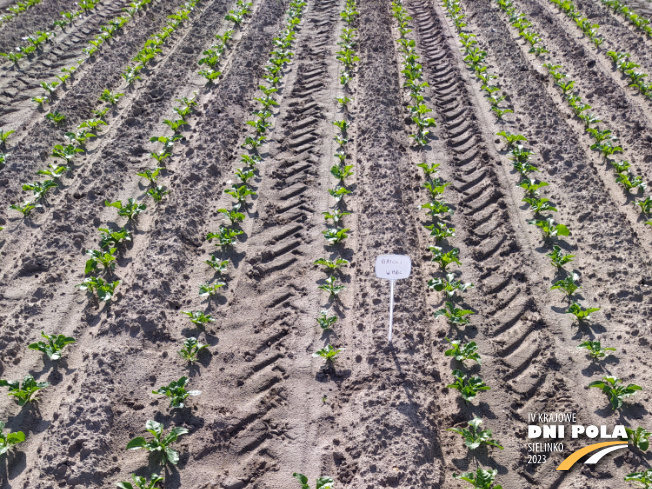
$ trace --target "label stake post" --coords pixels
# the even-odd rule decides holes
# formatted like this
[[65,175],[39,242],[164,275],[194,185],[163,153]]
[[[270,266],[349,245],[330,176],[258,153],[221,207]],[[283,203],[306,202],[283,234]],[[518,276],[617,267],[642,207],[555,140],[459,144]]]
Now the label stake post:
[[389,280],[390,284],[390,297],[389,318],[388,341],[391,345],[392,341],[393,321],[394,295],[394,288],[396,280],[407,278],[410,276],[411,268],[411,261],[409,256],[399,255],[382,255],[377,257],[375,267],[376,277]]
[[389,320],[389,324],[388,341],[391,345],[392,339],[393,316],[394,300],[394,288],[395,280],[390,280],[390,299]]

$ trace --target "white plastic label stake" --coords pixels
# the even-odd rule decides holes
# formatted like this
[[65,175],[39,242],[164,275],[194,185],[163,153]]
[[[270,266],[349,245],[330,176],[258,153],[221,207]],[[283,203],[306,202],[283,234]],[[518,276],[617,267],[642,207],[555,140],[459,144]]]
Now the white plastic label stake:
[[375,267],[376,277],[383,279],[388,279],[390,282],[390,298],[389,321],[388,341],[391,345],[392,337],[393,318],[394,296],[394,288],[395,280],[409,278],[411,270],[411,261],[409,256],[399,255],[379,255],[376,260]]

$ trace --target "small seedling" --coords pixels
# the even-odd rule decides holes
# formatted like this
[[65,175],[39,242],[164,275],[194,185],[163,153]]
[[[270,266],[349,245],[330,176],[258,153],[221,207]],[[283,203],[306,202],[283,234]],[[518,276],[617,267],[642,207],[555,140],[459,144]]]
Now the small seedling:
[[224,282],[217,282],[213,284],[203,284],[199,285],[199,297],[212,297],[217,295],[220,288],[224,287],[227,284]]
[[166,191],[164,186],[158,186],[147,189],[147,194],[151,196],[153,198],[155,202],[160,202],[164,196],[170,193],[171,192],[167,190]]
[[503,489],[501,485],[494,485],[495,478],[497,474],[497,470],[486,470],[482,468],[478,468],[475,472],[466,472],[458,475],[454,473],[453,476],[455,479],[462,480],[471,484],[473,488],[480,489]]
[[23,379],[21,386],[19,381],[14,381],[0,380],[0,387],[9,387],[8,395],[16,398],[19,406],[23,406],[27,403],[36,401],[38,399],[34,396],[38,391],[50,385],[48,382],[36,382],[33,376],[28,374]]
[[32,209],[43,207],[39,204],[34,204],[29,201],[25,201],[23,204],[13,204],[8,207],[12,210],[20,211],[23,216],[23,218],[27,218],[31,213]]
[[114,247],[109,249],[108,251],[96,250],[87,250],[86,254],[90,257],[87,261],[85,267],[85,275],[98,272],[98,266],[102,265],[104,273],[106,272],[114,270],[116,265],[116,259],[115,254],[118,249]]
[[581,343],[577,348],[585,349],[590,357],[594,360],[598,360],[603,358],[607,356],[609,351],[616,351],[615,348],[606,347],[602,348],[600,341],[594,341],[588,340]]
[[572,262],[574,258],[574,255],[568,254],[564,254],[561,249],[558,245],[553,245],[553,251],[547,254],[547,255],[551,260],[552,265],[560,269],[567,263]]
[[76,341],[75,339],[61,334],[57,335],[47,335],[42,331],[41,336],[47,340],[47,343],[42,341],[37,342],[27,345],[29,349],[40,351],[48,356],[49,360],[59,360],[62,355],[62,351],[65,346]]
[[148,420],[146,424],[146,430],[152,434],[154,439],[148,442],[144,437],[137,437],[131,440],[127,445],[127,450],[144,448],[159,459],[160,465],[165,465],[169,463],[173,465],[177,464],[179,460],[179,456],[178,452],[169,446],[181,436],[188,433],[188,429],[181,427],[174,427],[167,436],[163,436],[163,425],[153,420]]
[[454,383],[447,385],[448,388],[452,388],[458,390],[467,404],[471,401],[473,401],[479,392],[489,390],[491,389],[484,383],[480,377],[476,376],[471,376],[469,379],[461,370],[456,369],[451,373],[455,379]]
[[228,265],[230,260],[221,260],[213,255],[212,254],[210,259],[204,262],[209,265],[215,272],[221,275],[227,274]]
[[337,321],[337,316],[328,316],[326,311],[322,310],[316,320],[322,330],[332,329],[332,327]]
[[202,392],[197,390],[189,391],[185,388],[189,380],[187,377],[183,376],[177,381],[173,381],[168,385],[151,392],[154,394],[164,395],[170,398],[170,407],[174,409],[177,408],[184,408],[184,401],[190,396],[198,396]]
[[124,94],[122,93],[114,93],[109,90],[110,89],[105,89],[99,98],[100,101],[103,101],[113,106],[115,106],[118,102],[119,98],[124,96]]
[[91,293],[95,292],[99,300],[106,302],[110,301],[112,299],[115,289],[119,284],[120,280],[112,281],[106,281],[100,277],[87,277],[82,284],[76,285],[81,290]]
[[348,228],[338,229],[340,228],[330,228],[322,232],[327,242],[332,245],[336,245],[342,243],[348,236],[347,231],[351,230]]
[[218,246],[224,247],[233,246],[236,242],[236,237],[245,233],[241,230],[231,229],[224,226],[220,226],[218,233],[207,233],[206,239],[209,241],[213,239],[218,239]]
[[325,284],[319,285],[318,288],[326,291],[330,293],[330,297],[337,297],[340,292],[346,288],[345,286],[337,284],[337,278],[333,275],[325,279]]
[[445,272],[448,266],[454,263],[461,266],[461,263],[459,259],[459,249],[454,248],[447,252],[443,252],[442,248],[435,246],[431,246],[427,248],[433,255],[432,262],[438,263],[443,271]]
[[[315,489],[332,489],[334,484],[334,480],[329,477],[319,477],[316,481]],[[301,484],[301,489],[310,489],[308,478],[304,475],[299,473],[292,473],[294,478],[298,479]]]
[[579,274],[573,272],[563,279],[555,282],[551,288],[551,290],[560,290],[564,291],[569,299],[575,291],[582,287],[576,283],[579,279]]
[[342,267],[349,265],[349,261],[341,258],[337,258],[336,260],[331,260],[322,258],[315,261],[313,264],[326,267],[328,271],[334,272],[338,270]]
[[333,347],[330,343],[327,347],[321,349],[314,353],[313,352],[313,357],[320,357],[324,358],[327,363],[331,363],[336,360],[337,355],[346,349],[337,349]]
[[202,311],[181,311],[181,314],[187,315],[192,323],[203,328],[207,323],[216,321],[215,319],[209,315],[204,314]]
[[477,352],[478,348],[476,342],[472,341],[465,344],[460,342],[459,340],[451,340],[448,338],[444,338],[448,341],[452,348],[445,351],[445,356],[452,356],[455,360],[460,362],[463,366],[466,360],[471,360],[475,361],[481,366],[481,357]]
[[463,283],[459,280],[456,279],[454,274],[450,273],[444,278],[435,278],[428,281],[428,287],[433,290],[440,292],[443,291],[450,300],[454,299],[456,292],[461,293],[473,287],[473,284],[469,283]]
[[127,204],[123,204],[121,200],[114,202],[105,201],[105,206],[110,207],[114,207],[118,209],[118,215],[129,218],[127,219],[132,220],[136,218],[142,211],[146,210],[146,204],[138,204],[134,198],[129,198]]
[[635,384],[628,384],[627,386],[619,385],[622,381],[621,379],[611,376],[606,376],[600,381],[594,381],[589,384],[589,388],[599,388],[609,397],[612,410],[619,409],[622,405],[624,399],[634,394],[643,388]]
[[149,481],[144,477],[138,476],[132,473],[133,484],[129,482],[120,482],[115,485],[120,489],[155,489],[159,482],[164,481],[163,477],[162,477],[157,474],[152,475]]
[[450,428],[446,430],[454,432],[463,437],[466,447],[472,450],[476,449],[482,445],[487,445],[496,447],[502,450],[504,448],[497,441],[492,439],[492,430],[483,430],[479,428],[483,420],[474,415],[474,418],[468,422],[468,428]]
[[105,248],[110,248],[117,247],[124,243],[132,241],[131,231],[123,227],[117,231],[113,231],[107,228],[99,228],[98,230],[100,233],[100,247]]
[[639,449],[644,452],[648,450],[649,446],[649,442],[648,438],[652,433],[641,427],[639,427],[635,430],[627,427],[625,427],[628,439],[631,443],[633,445]]
[[434,317],[446,316],[446,317],[451,325],[461,326],[469,324],[469,319],[465,317],[468,315],[475,314],[472,310],[466,310],[457,308],[453,302],[445,302],[445,308],[438,310],[434,312]]
[[194,337],[190,337],[184,341],[182,349],[178,352],[180,356],[190,363],[194,363],[197,359],[198,354],[204,349],[208,348],[208,344],[202,344]]
[[600,308],[585,308],[581,307],[578,303],[574,302],[568,307],[567,314],[573,314],[576,320],[580,322],[588,321],[590,319],[590,315],[594,312],[600,311]]

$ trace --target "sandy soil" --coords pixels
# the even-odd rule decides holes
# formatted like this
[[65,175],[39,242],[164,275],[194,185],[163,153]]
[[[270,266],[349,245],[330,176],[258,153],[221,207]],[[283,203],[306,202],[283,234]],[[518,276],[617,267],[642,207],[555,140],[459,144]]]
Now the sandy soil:
[[[205,87],[196,60],[228,26],[223,17],[236,2],[204,0],[168,42],[156,62],[131,89],[119,75],[153,32],[157,32],[181,2],[156,0],[92,60],[86,62],[51,106],[67,116],[65,127],[54,127],[30,101],[40,84],[76,59],[104,22],[119,14],[126,1],[106,1],[18,70],[0,66],[0,127],[17,130],[9,141],[10,159],[0,170],[0,305],[0,378],[16,379],[28,373],[51,383],[34,406],[20,408],[10,397],[0,396],[0,419],[28,436],[12,456],[0,458],[1,488],[110,487],[133,472],[144,475],[160,470],[140,451],[125,451],[128,440],[141,434],[148,418],[191,431],[179,440],[180,464],[166,471],[165,488],[298,488],[291,472],[335,477],[337,488],[462,488],[451,473],[474,469],[479,464],[497,469],[504,488],[626,488],[622,475],[646,467],[651,457],[630,452],[564,474],[553,469],[573,447],[539,466],[527,463],[527,413],[575,411],[584,424],[615,424],[652,427],[648,405],[652,381],[649,337],[651,232],[599,157],[589,150],[590,139],[493,0],[463,0],[470,31],[475,32],[515,112],[498,124],[463,60],[455,32],[438,0],[406,1],[428,87],[427,98],[438,124],[428,147],[419,153],[411,146],[395,24],[387,1],[359,0],[358,66],[351,88],[354,101],[346,114],[333,99],[342,95],[336,53],[344,0],[308,0],[278,100],[264,162],[253,183],[256,194],[231,259],[228,285],[218,299],[204,300],[197,295],[199,285],[216,278],[204,262],[216,248],[203,238],[223,221],[217,210],[230,204],[222,189],[233,179],[249,117],[274,38],[283,24],[289,0],[259,0],[231,43],[218,85]],[[651,43],[595,0],[575,2],[600,25],[608,41],[598,52],[548,0],[515,0],[593,106],[618,134],[636,171],[651,181],[652,104],[632,90],[604,54],[608,49],[628,50],[647,73],[652,73]],[[589,327],[573,326],[560,293],[548,289],[556,277],[517,185],[518,181],[496,132],[522,132],[529,140],[559,216],[574,232],[562,246],[576,257],[573,267],[581,274],[583,303],[601,306]],[[417,206],[427,199],[417,162],[440,162],[457,237],[462,265],[455,272],[474,285],[462,302],[476,313],[469,326],[457,332],[431,314],[444,303],[425,283],[438,272],[426,249],[432,242]],[[30,220],[22,221],[7,206],[28,197],[20,187],[50,162],[51,147],[99,106],[98,97],[105,88],[125,93],[101,134],[75,162],[75,168]],[[350,236],[341,255],[351,261],[342,278],[347,288],[338,304],[317,288],[325,278],[312,261],[336,253],[324,245],[322,213],[331,207],[334,119],[350,121],[349,145],[355,173],[346,202]],[[82,282],[87,249],[97,248],[98,227],[123,225],[103,202],[135,196],[149,206],[135,226],[133,243],[119,256],[116,274],[122,282],[111,305],[98,305],[73,286]],[[149,136],[169,133],[162,120],[173,117],[174,100],[198,92],[198,106],[161,179],[172,192],[156,205],[135,173],[151,165]],[[451,336],[477,341],[484,363],[472,368],[493,388],[468,406],[449,388],[452,361],[443,355]],[[414,263],[411,278],[397,283],[394,348],[385,343],[389,285],[374,278],[374,257],[384,253],[408,254]],[[46,0],[0,30],[0,51],[50,22],[53,14],[74,3]],[[613,414],[603,394],[585,386],[607,373],[644,386],[620,414]],[[448,428],[464,426],[475,413],[506,448],[471,454]],[[74,336],[77,340],[57,364],[26,348],[44,330]],[[184,375],[202,394],[189,400],[189,408],[175,411],[151,391]],[[597,367],[575,348],[581,340],[598,338],[619,351]],[[210,350],[190,369],[177,354],[182,340],[197,335]],[[332,370],[311,353],[329,343],[346,349]],[[203,310],[218,319],[204,331],[192,327],[182,310]],[[323,334],[313,318],[326,307],[339,316],[335,330]]]

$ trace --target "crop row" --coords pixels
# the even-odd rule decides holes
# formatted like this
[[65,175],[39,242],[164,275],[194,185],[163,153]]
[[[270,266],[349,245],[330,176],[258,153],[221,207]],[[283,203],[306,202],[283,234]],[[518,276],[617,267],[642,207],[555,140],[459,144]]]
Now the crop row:
[[[72,163],[75,156],[79,153],[87,153],[87,144],[91,139],[96,138],[102,127],[108,125],[108,113],[117,114],[117,106],[120,99],[125,93],[118,93],[105,89],[98,99],[107,105],[92,111],[94,117],[85,120],[77,126],[76,130],[64,133],[66,140],[61,144],[56,144],[53,148],[51,156],[64,162],[50,163],[46,169],[40,170],[36,174],[49,176],[48,180],[26,183],[22,185],[23,190],[33,194],[32,200],[26,200],[22,203],[10,204],[10,209],[21,213],[25,219],[30,215],[31,211],[47,202],[47,195],[50,190],[59,187],[58,181],[63,176],[74,169]],[[162,29],[168,33],[169,29],[176,30],[192,11],[199,0],[191,0],[176,12],[183,18],[174,18]],[[169,138],[162,138],[160,142],[165,146],[162,154],[154,153],[153,157],[160,161],[165,158],[166,152],[179,137],[173,136]],[[55,111],[46,116],[54,123],[58,125],[65,121],[65,115]],[[170,127],[176,132],[182,124],[178,121],[168,121]],[[135,212],[136,208],[132,206],[122,211],[122,217]],[[3,133],[3,143],[6,150],[6,137],[14,131]],[[8,156],[2,153],[2,161],[6,162]],[[182,112],[190,109],[181,107]],[[147,43],[151,42],[155,38],[156,34]]]
[[[111,203],[107,201],[106,206],[117,207],[119,216],[127,217],[127,225],[118,230],[100,229],[101,236],[100,250],[87,250],[88,259],[86,263],[84,273],[89,276],[78,287],[96,295],[100,300],[108,301],[113,298],[115,288],[119,283],[113,275],[117,260],[116,253],[119,247],[132,240],[132,229],[136,218],[147,207],[130,198],[125,205],[120,201]],[[159,164],[172,154],[172,144],[183,137],[177,129],[185,125],[187,120],[197,103],[194,97],[177,99],[183,106],[174,108],[183,123],[176,126],[172,137],[159,136],[149,139],[163,144],[163,152],[151,154],[157,160],[157,167],[152,170],[145,170],[137,175],[146,179],[149,185],[147,192],[156,202],[169,192],[157,183],[160,173],[166,169]],[[127,449],[135,449],[144,448],[156,457],[163,466],[168,463],[177,464],[180,455],[170,445],[189,431],[184,427],[175,427],[166,436],[163,432],[163,425],[152,420],[146,422],[146,430],[152,434],[153,439],[149,441],[142,437],[136,437],[128,443]],[[160,388],[152,393],[170,397],[170,408],[184,408],[187,397],[199,395],[200,391],[186,390],[188,379],[184,376],[178,380]],[[10,390],[9,394],[18,398],[21,404],[35,400],[34,395],[38,390],[48,386],[48,383],[38,383],[30,376],[26,376],[21,387],[20,382],[0,381],[0,386],[8,386]],[[48,355],[51,360],[58,360],[61,355],[61,350],[66,344],[76,341],[63,335],[49,336],[42,334],[49,342],[30,345],[30,349],[39,349]],[[183,342],[179,355],[190,363],[196,361],[198,354],[209,346],[200,343],[196,338],[190,337]],[[164,478],[154,473],[148,481],[142,477],[132,474],[133,484],[129,482],[120,482],[116,486],[126,489],[153,489]],[[17,432],[0,437],[0,452],[3,439],[6,450],[24,440],[24,434]],[[251,5],[237,0],[243,16],[247,14]],[[195,324],[200,324],[191,312],[185,312]],[[228,48],[225,42],[224,49]]]
[[[458,274],[452,272],[449,267],[454,265],[461,266],[460,249],[450,245],[450,240],[455,237],[455,229],[450,221],[454,211],[443,196],[451,183],[445,181],[438,175],[440,164],[424,162],[417,165],[424,173],[423,187],[428,193],[428,201],[418,206],[428,214],[424,225],[436,243],[426,248],[432,255],[431,261],[439,265],[439,271],[427,283],[428,289],[441,293],[443,298],[442,308],[434,311],[434,318],[444,317],[451,328],[458,331],[470,323],[469,316],[476,313],[461,304],[463,294],[472,288],[473,284],[463,282]],[[414,141],[416,150],[422,154],[428,144],[431,128],[436,126],[436,120],[428,115],[432,110],[426,101],[426,93],[429,83],[423,80],[423,67],[419,62],[420,58],[415,40],[410,36],[412,19],[400,0],[392,2],[392,12],[397,24],[399,49],[402,62],[403,86],[408,95],[407,110],[415,129],[410,136]],[[481,366],[481,359],[476,342],[470,341],[465,343],[460,340],[446,338],[451,347],[444,352],[461,366],[452,370],[453,381],[446,388],[457,390],[466,403],[472,402],[480,392],[490,389],[479,376],[466,371],[466,361],[474,361]],[[449,428],[463,438],[468,449],[475,449],[483,445],[501,447],[492,437],[491,430],[481,430],[482,419],[474,416],[468,423],[468,428]],[[497,472],[479,467],[476,472],[454,473],[453,478],[472,483],[477,487],[491,487]],[[500,99],[494,104],[501,118],[509,110],[499,107]]]
[[[355,0],[347,0],[345,8],[340,14],[346,25],[342,30],[338,44],[340,48],[335,54],[341,66],[339,77],[342,96],[335,98],[344,119],[331,122],[336,127],[334,138],[338,146],[334,156],[337,161],[329,171],[336,180],[336,186],[327,191],[336,203],[334,207],[323,213],[327,229],[322,232],[327,243],[326,250],[330,249],[334,251],[330,258],[320,258],[313,263],[326,269],[327,278],[318,288],[328,293],[330,303],[340,300],[340,293],[347,288],[338,281],[338,274],[342,268],[351,264],[342,255],[344,243],[349,236],[350,228],[344,227],[344,217],[351,215],[344,198],[352,193],[347,186],[346,180],[352,178],[354,165],[347,161],[351,156],[347,151],[347,146],[350,142],[350,133],[355,120],[354,115],[350,110],[349,105],[353,100],[351,87],[355,74],[355,66],[359,59],[356,53],[356,39],[357,30],[354,26],[358,15]],[[323,357],[330,368],[337,355],[345,348],[336,348],[329,344],[314,353],[314,357]],[[316,320],[322,331],[331,330],[338,319],[338,315],[329,315],[329,310],[322,310]]]
[[56,28],[59,27],[63,33],[65,26],[72,25],[74,20],[80,18],[94,9],[102,0],[80,0],[77,4],[79,8],[73,11],[61,12],[61,18],[54,21],[49,29],[45,31],[37,31],[23,38],[26,42],[24,46],[15,47],[15,51],[11,51],[7,53],[0,53],[0,55],[12,63],[17,69],[20,60],[25,56],[31,57],[42,50],[42,46],[51,41],[56,35]]
[[[530,161],[530,157],[534,154],[519,143],[528,141],[523,135],[502,131],[497,134],[503,138],[507,146],[509,158],[515,170],[522,178],[518,186],[524,189],[526,194],[523,201],[529,204],[536,218],[529,221],[542,229],[544,236],[544,243],[551,250],[547,254],[552,264],[557,270],[559,279],[551,285],[551,290],[559,290],[565,292],[570,304],[566,312],[573,315],[579,323],[588,322],[591,314],[601,309],[592,307],[586,308],[572,300],[574,293],[580,288],[578,275],[575,271],[569,272],[564,271],[564,265],[573,261],[574,255],[564,254],[561,248],[555,241],[561,236],[570,236],[570,232],[566,226],[554,223],[550,216],[541,216],[540,212],[556,212],[557,208],[548,199],[539,197],[542,188],[546,187],[549,183],[532,179],[529,174],[540,171]],[[613,376],[606,376],[599,380],[591,382],[588,387],[601,389],[608,397],[613,410],[621,409],[624,399],[636,393],[641,387],[635,384],[622,385],[622,380]],[[509,2],[497,0],[498,4],[519,31],[531,27],[531,22]],[[592,360],[599,361],[616,349],[602,346],[600,341],[588,341],[579,344],[578,348],[584,350]],[[643,428],[627,429],[628,438],[639,449],[648,450],[647,437],[650,433]],[[446,0],[446,8],[456,24],[464,24],[465,15],[458,0]],[[478,66],[471,64],[467,60],[467,66],[474,72],[485,88],[488,79],[494,79],[498,76],[488,74],[486,65]],[[458,28],[458,34],[465,50],[469,50],[469,41],[475,41],[475,36]],[[636,480],[637,474],[629,474],[625,480]],[[540,56],[548,50],[544,49],[534,54]],[[573,98],[572,94],[566,94],[566,99]],[[488,56],[486,51],[482,51],[484,57]],[[534,34],[540,39],[539,33]],[[580,104],[580,100],[575,101]]]
[[650,20],[636,13],[621,0],[601,0],[602,3],[616,13],[621,14],[633,25],[639,30],[643,31],[648,37],[652,38],[652,28],[650,25]]
[[39,4],[43,0],[28,0],[22,1],[18,0],[12,5],[7,8],[8,13],[0,15],[0,26],[1,26],[14,19],[18,16],[32,7]]
[[[632,60],[630,54],[625,52],[608,51],[606,55],[611,58],[614,64],[623,75],[629,77],[629,86],[637,90],[643,95],[652,101],[652,82],[646,83],[644,79],[650,75],[638,70],[641,66]],[[599,24],[593,22],[587,17],[581,15],[576,6],[571,0],[550,0],[553,4],[557,5],[559,9],[575,23],[580,30],[592,40],[597,47],[601,45],[606,39],[598,34]]]
[[[334,251],[329,258],[320,258],[313,264],[324,268],[327,277],[318,288],[328,293],[328,300],[331,307],[341,299],[340,293],[347,288],[337,281],[342,268],[347,266],[351,263],[343,257],[344,242],[349,236],[350,228],[344,227],[344,217],[352,215],[343,198],[353,192],[347,188],[346,180],[352,178],[354,165],[348,161],[352,156],[347,150],[347,146],[351,141],[352,128],[355,122],[355,116],[349,105],[353,100],[353,88],[356,71],[355,66],[360,61],[356,53],[357,21],[359,14],[355,0],[346,0],[345,8],[339,13],[346,25],[339,37],[338,45],[340,49],[335,53],[340,66],[339,78],[341,91],[335,100],[343,116],[342,120],[331,121],[336,128],[334,138],[338,148],[335,154],[336,162],[329,171],[336,180],[335,187],[327,190],[335,202],[334,207],[322,213],[326,223],[326,230],[322,231],[327,243],[325,249]],[[312,355],[323,358],[328,369],[332,369],[337,356],[345,350],[329,343]],[[337,313],[330,315],[330,310],[322,309],[316,320],[324,334],[331,331],[338,320]],[[334,484],[334,478],[321,476],[316,479],[316,489],[331,489]],[[301,484],[303,489],[310,489],[308,477],[296,471],[293,475]]]
[[[569,79],[567,74],[561,71],[563,68],[561,64],[550,61],[543,64],[554,81],[556,86],[562,93],[564,99],[578,118],[584,123],[585,131],[594,141],[589,148],[601,153],[606,164],[614,169],[617,184],[620,184],[628,197],[632,191],[638,191],[639,195],[643,193],[647,185],[643,178],[630,172],[631,164],[627,161],[617,161],[611,158],[615,154],[623,152],[623,147],[617,144],[618,139],[607,125],[593,113],[589,112],[593,107],[584,102],[579,94],[574,81]],[[496,0],[499,7],[508,17],[510,23],[519,30],[520,36],[524,26],[531,27],[531,23],[515,6],[512,0]],[[627,54],[609,51],[608,55],[625,71],[630,72],[638,65],[627,67]],[[652,212],[652,198],[648,196],[635,201],[644,216],[649,219]],[[646,224],[652,225],[652,221],[647,219]]]

